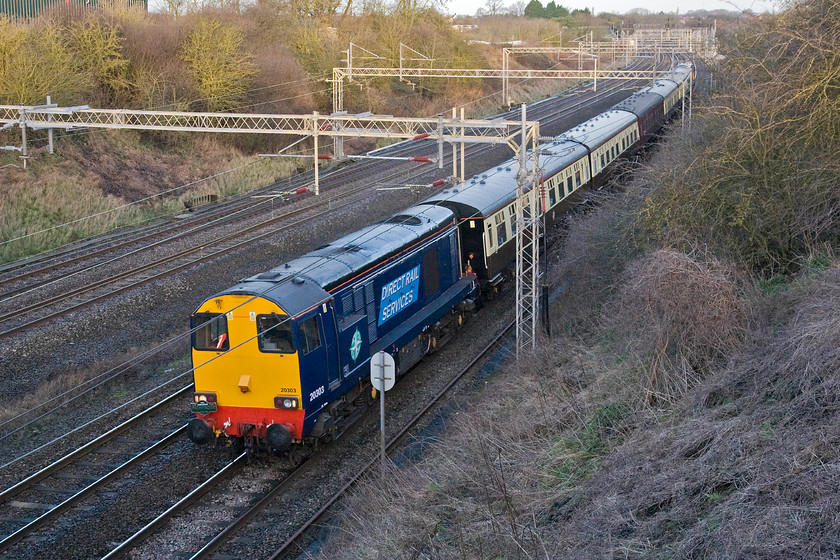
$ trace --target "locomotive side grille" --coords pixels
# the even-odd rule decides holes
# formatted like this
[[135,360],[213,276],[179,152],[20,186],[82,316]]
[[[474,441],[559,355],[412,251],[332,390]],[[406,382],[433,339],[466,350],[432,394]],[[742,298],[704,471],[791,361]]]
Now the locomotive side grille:
[[372,282],[365,285],[365,294],[367,302],[367,313],[369,325],[369,341],[372,342],[378,338],[377,333],[377,318],[374,301],[374,292]]
[[364,309],[363,292],[361,287],[355,289],[353,294],[354,300],[355,309],[357,313],[364,313]]
[[457,239],[456,235],[452,234],[449,238],[450,242],[450,249],[452,276],[452,281],[457,282],[460,275],[458,254]]
[[352,295],[348,293],[342,299],[342,314],[346,317],[352,314],[353,310],[353,300]]

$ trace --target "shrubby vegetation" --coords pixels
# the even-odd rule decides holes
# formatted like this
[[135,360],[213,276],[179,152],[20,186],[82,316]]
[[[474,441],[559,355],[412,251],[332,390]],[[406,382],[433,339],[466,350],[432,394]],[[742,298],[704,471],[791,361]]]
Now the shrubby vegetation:
[[372,549],[394,558],[834,558],[840,550],[840,480],[836,467],[840,459],[840,264],[838,260],[838,154],[840,7],[835,0],[803,0],[777,15],[762,17],[725,38],[722,59],[714,74],[715,91],[696,106],[690,129],[672,128],[665,143],[621,194],[599,195],[597,208],[570,218],[561,253],[550,271],[558,293],[552,318],[554,335],[524,367],[499,374],[470,408],[451,421],[446,436],[413,468],[404,467],[358,492],[320,558],[367,558]]
[[[500,66],[499,47],[470,42],[474,38],[536,40],[557,34],[561,23],[518,17],[515,27],[499,20],[488,21],[477,36],[458,33],[447,19],[425,2],[401,2],[391,6],[373,2],[361,4],[294,0],[244,5],[174,1],[167,4],[168,14],[148,14],[121,8],[119,2],[107,3],[104,9],[70,12],[57,9],[27,23],[0,16],[0,104],[43,104],[48,94],[58,105],[169,110],[200,110],[275,113],[330,112],[332,99],[328,82],[333,68],[346,64],[345,50],[351,41],[383,58],[353,63],[398,67],[401,42],[435,60],[415,63],[467,68]],[[16,153],[0,152],[2,239],[26,238],[0,246],[0,260],[12,259],[177,209],[179,197],[190,197],[189,191],[215,188],[218,194],[241,192],[264,185],[257,180],[279,165],[264,162],[247,166],[236,189],[222,188],[216,180],[172,191],[201,177],[242,165],[240,157],[279,150],[288,139],[261,135],[202,137],[172,134],[87,132],[57,136],[58,159],[45,159],[46,132],[29,131],[30,169],[24,173]],[[431,115],[465,104],[469,113],[495,113],[499,110],[498,85],[491,80],[418,80],[413,85],[391,77],[345,87],[345,107],[351,111],[403,115]],[[108,212],[103,217],[76,222],[94,208],[101,212],[169,190],[172,194],[143,203],[141,207]],[[0,144],[20,145],[19,129],[0,130]],[[556,84],[518,85],[525,100],[529,88],[541,96]],[[20,202],[34,198],[40,201],[34,206]],[[54,231],[66,221],[75,225]]]
[[833,1],[800,2],[776,17],[765,18],[729,37],[722,52],[727,61],[717,76],[718,90],[709,106],[700,110],[694,132],[681,141],[682,162],[688,163],[650,175],[651,184],[661,185],[647,199],[642,224],[653,242],[683,247],[706,243],[715,251],[754,270],[768,274],[794,272],[812,256],[826,254],[840,243],[840,190],[836,189],[840,168],[840,107],[838,103],[840,80],[840,6]]

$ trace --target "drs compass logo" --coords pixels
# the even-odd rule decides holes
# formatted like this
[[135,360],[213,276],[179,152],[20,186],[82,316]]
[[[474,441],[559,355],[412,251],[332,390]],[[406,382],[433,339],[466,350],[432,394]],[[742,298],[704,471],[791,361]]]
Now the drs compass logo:
[[361,334],[357,328],[351,340],[351,345],[350,349],[351,357],[354,362],[356,361],[359,355],[362,343]]
[[419,291],[420,265],[417,266],[388,283],[383,286],[381,295],[380,308],[380,314],[378,322],[379,327],[385,322],[413,303],[418,300]]

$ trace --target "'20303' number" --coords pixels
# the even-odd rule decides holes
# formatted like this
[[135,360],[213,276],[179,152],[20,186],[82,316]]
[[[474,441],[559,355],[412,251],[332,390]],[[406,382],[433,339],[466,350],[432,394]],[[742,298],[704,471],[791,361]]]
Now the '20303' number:
[[317,389],[311,392],[310,395],[310,402],[311,402],[323,394],[325,390],[324,386],[322,386]]

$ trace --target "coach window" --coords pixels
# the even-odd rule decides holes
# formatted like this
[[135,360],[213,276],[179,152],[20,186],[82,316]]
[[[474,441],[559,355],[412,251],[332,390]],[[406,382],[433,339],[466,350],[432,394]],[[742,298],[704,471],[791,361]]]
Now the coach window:
[[566,189],[566,194],[567,196],[572,192],[573,188],[573,179],[571,175],[567,178]]
[[257,315],[256,319],[257,327],[257,337],[259,350],[263,352],[276,353],[293,353],[295,349],[292,336],[291,323],[288,316],[273,313],[269,315]]
[[576,188],[581,186],[581,175],[579,169],[577,172],[576,170],[575,176]]
[[225,314],[205,313],[195,313],[192,318],[192,328],[194,329],[192,337],[192,344],[194,349],[199,350],[210,350],[217,351],[229,349],[229,345],[227,325],[227,320]]
[[503,212],[496,215],[496,222],[497,226],[496,228],[498,244],[500,246],[506,242],[507,238],[506,223],[505,225]]
[[553,207],[556,203],[556,198],[557,198],[556,194],[556,190],[553,187],[549,192],[549,207]]
[[508,207],[509,220],[511,227],[511,234],[512,236],[516,235],[516,231],[517,225],[516,219],[515,204],[513,204]]
[[321,344],[318,323],[319,318],[317,315],[309,319],[300,323],[302,350],[302,354],[307,354],[318,348]]

